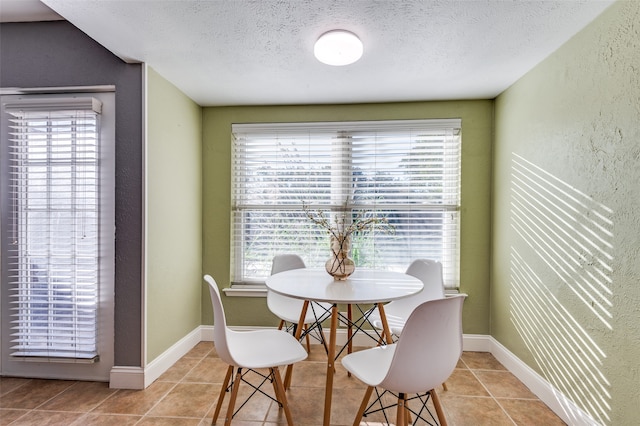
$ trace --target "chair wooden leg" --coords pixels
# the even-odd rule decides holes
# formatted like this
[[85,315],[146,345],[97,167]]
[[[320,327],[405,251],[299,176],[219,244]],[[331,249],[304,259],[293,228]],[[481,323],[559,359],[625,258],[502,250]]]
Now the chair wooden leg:
[[269,371],[271,379],[271,381],[274,391],[275,399],[280,403],[282,403],[279,394],[279,389],[278,389],[273,370],[270,367]]
[[389,328],[388,322],[387,321],[383,303],[378,303],[377,306],[380,317],[382,324],[383,332],[383,336],[388,344],[392,344],[393,342],[393,337]]
[[293,426],[292,418],[288,404],[285,390],[281,376],[278,367],[274,367],[270,369],[274,379],[276,392],[276,399],[281,403],[284,410],[286,419],[289,426]]
[[237,371],[236,376],[233,382],[231,395],[228,406],[224,426],[230,426],[234,411],[235,403],[240,385],[242,377],[242,368],[238,368]]
[[435,390],[433,388],[430,392],[431,396],[436,412],[440,425],[441,426],[447,426],[447,422],[441,405],[440,400]]
[[215,425],[220,412],[223,401],[225,397],[227,388],[230,380],[233,374],[233,366],[229,366],[224,380],[221,389],[216,406],[211,425]]
[[278,330],[281,330],[283,327],[285,323],[285,321],[283,320],[281,320],[278,327]]
[[353,426],[359,426],[363,416],[364,412],[365,411],[374,388],[373,386],[369,386],[366,391],[364,396],[360,407],[357,413],[354,421]]
[[442,386],[444,391],[448,391],[448,389],[445,381],[444,383],[443,381]]
[[398,403],[396,408],[397,414],[396,425],[403,426],[407,425],[406,424],[405,420],[406,410],[406,394],[404,393],[399,393],[398,399]]

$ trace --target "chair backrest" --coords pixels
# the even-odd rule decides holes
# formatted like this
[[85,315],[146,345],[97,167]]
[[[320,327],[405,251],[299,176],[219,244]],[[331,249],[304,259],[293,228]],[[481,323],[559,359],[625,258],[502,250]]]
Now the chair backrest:
[[419,293],[420,297],[423,301],[438,299],[445,297],[442,268],[442,264],[437,261],[429,259],[417,259],[411,263],[406,272],[407,274],[418,278],[423,282],[424,286],[423,290]]
[[227,338],[227,330],[226,319],[218,287],[214,279],[209,275],[205,275],[204,280],[208,283],[209,287],[214,317],[214,345],[219,358],[228,364],[235,365],[235,363],[229,349]]
[[281,272],[294,269],[301,269],[306,267],[305,263],[300,256],[293,254],[283,254],[274,256],[272,263],[271,275]]
[[462,353],[462,306],[466,295],[456,295],[449,297],[425,302],[421,304],[412,312],[396,345],[394,356],[386,376],[379,385],[384,388],[395,392],[416,393],[430,390],[447,380],[453,371]]
[[[273,312],[280,315],[284,312],[294,311],[301,312],[303,301],[295,299],[275,293],[271,291],[267,291],[267,307]],[[271,275],[281,272],[294,269],[302,269],[306,267],[305,263],[300,256],[293,254],[283,254],[274,256],[272,263]]]
[[437,261],[429,259],[418,259],[413,261],[407,269],[406,273],[421,280],[424,286],[422,291],[414,295],[393,301],[388,308],[390,315],[398,315],[406,317],[419,305],[424,302],[429,300],[440,299],[445,297],[441,263]]

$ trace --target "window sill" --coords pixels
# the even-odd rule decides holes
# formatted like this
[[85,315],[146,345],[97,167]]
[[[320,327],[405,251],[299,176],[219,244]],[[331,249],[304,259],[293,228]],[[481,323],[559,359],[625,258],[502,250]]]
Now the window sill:
[[263,285],[250,285],[234,286],[232,285],[231,287],[222,289],[225,295],[231,297],[266,297],[267,293],[267,288]]
[[[249,285],[233,286],[226,288],[222,289],[223,293],[227,296],[232,297],[266,297],[267,293],[267,288],[263,285],[256,284],[258,285]],[[458,289],[445,289],[445,296],[452,295],[461,294]]]

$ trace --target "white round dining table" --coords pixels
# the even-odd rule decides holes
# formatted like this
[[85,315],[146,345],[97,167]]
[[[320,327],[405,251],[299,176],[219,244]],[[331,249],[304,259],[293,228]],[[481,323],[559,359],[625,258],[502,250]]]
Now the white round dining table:
[[415,277],[399,272],[359,268],[349,277],[342,281],[336,280],[323,269],[304,268],[284,271],[273,275],[266,279],[266,286],[270,290],[283,295],[299,299],[321,302],[353,304],[379,303],[398,299],[412,295],[421,291],[423,287],[422,281]]
[[[266,285],[269,290],[282,295],[298,299],[304,300],[300,321],[296,330],[296,338],[300,338],[308,304],[312,302],[327,302],[332,303],[330,332],[327,359],[327,370],[325,392],[324,418],[323,425],[329,426],[330,422],[333,378],[335,372],[336,334],[338,323],[338,304],[345,304],[349,306],[361,304],[376,304],[383,326],[383,336],[389,344],[392,340],[384,311],[384,303],[412,295],[421,291],[423,287],[422,281],[415,277],[399,272],[359,268],[345,280],[336,280],[323,269],[303,268],[285,271],[272,275],[266,279]],[[292,365],[287,367],[285,381],[285,389],[291,383]],[[348,330],[350,343],[351,326]]]

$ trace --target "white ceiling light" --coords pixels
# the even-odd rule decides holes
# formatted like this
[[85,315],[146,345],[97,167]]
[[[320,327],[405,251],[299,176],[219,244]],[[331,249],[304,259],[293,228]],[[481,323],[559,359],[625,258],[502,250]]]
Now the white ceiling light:
[[363,55],[363,45],[359,38],[354,34],[345,30],[333,30],[322,34],[315,44],[314,49],[314,55],[320,61],[328,65],[339,66],[347,65],[355,62]]

